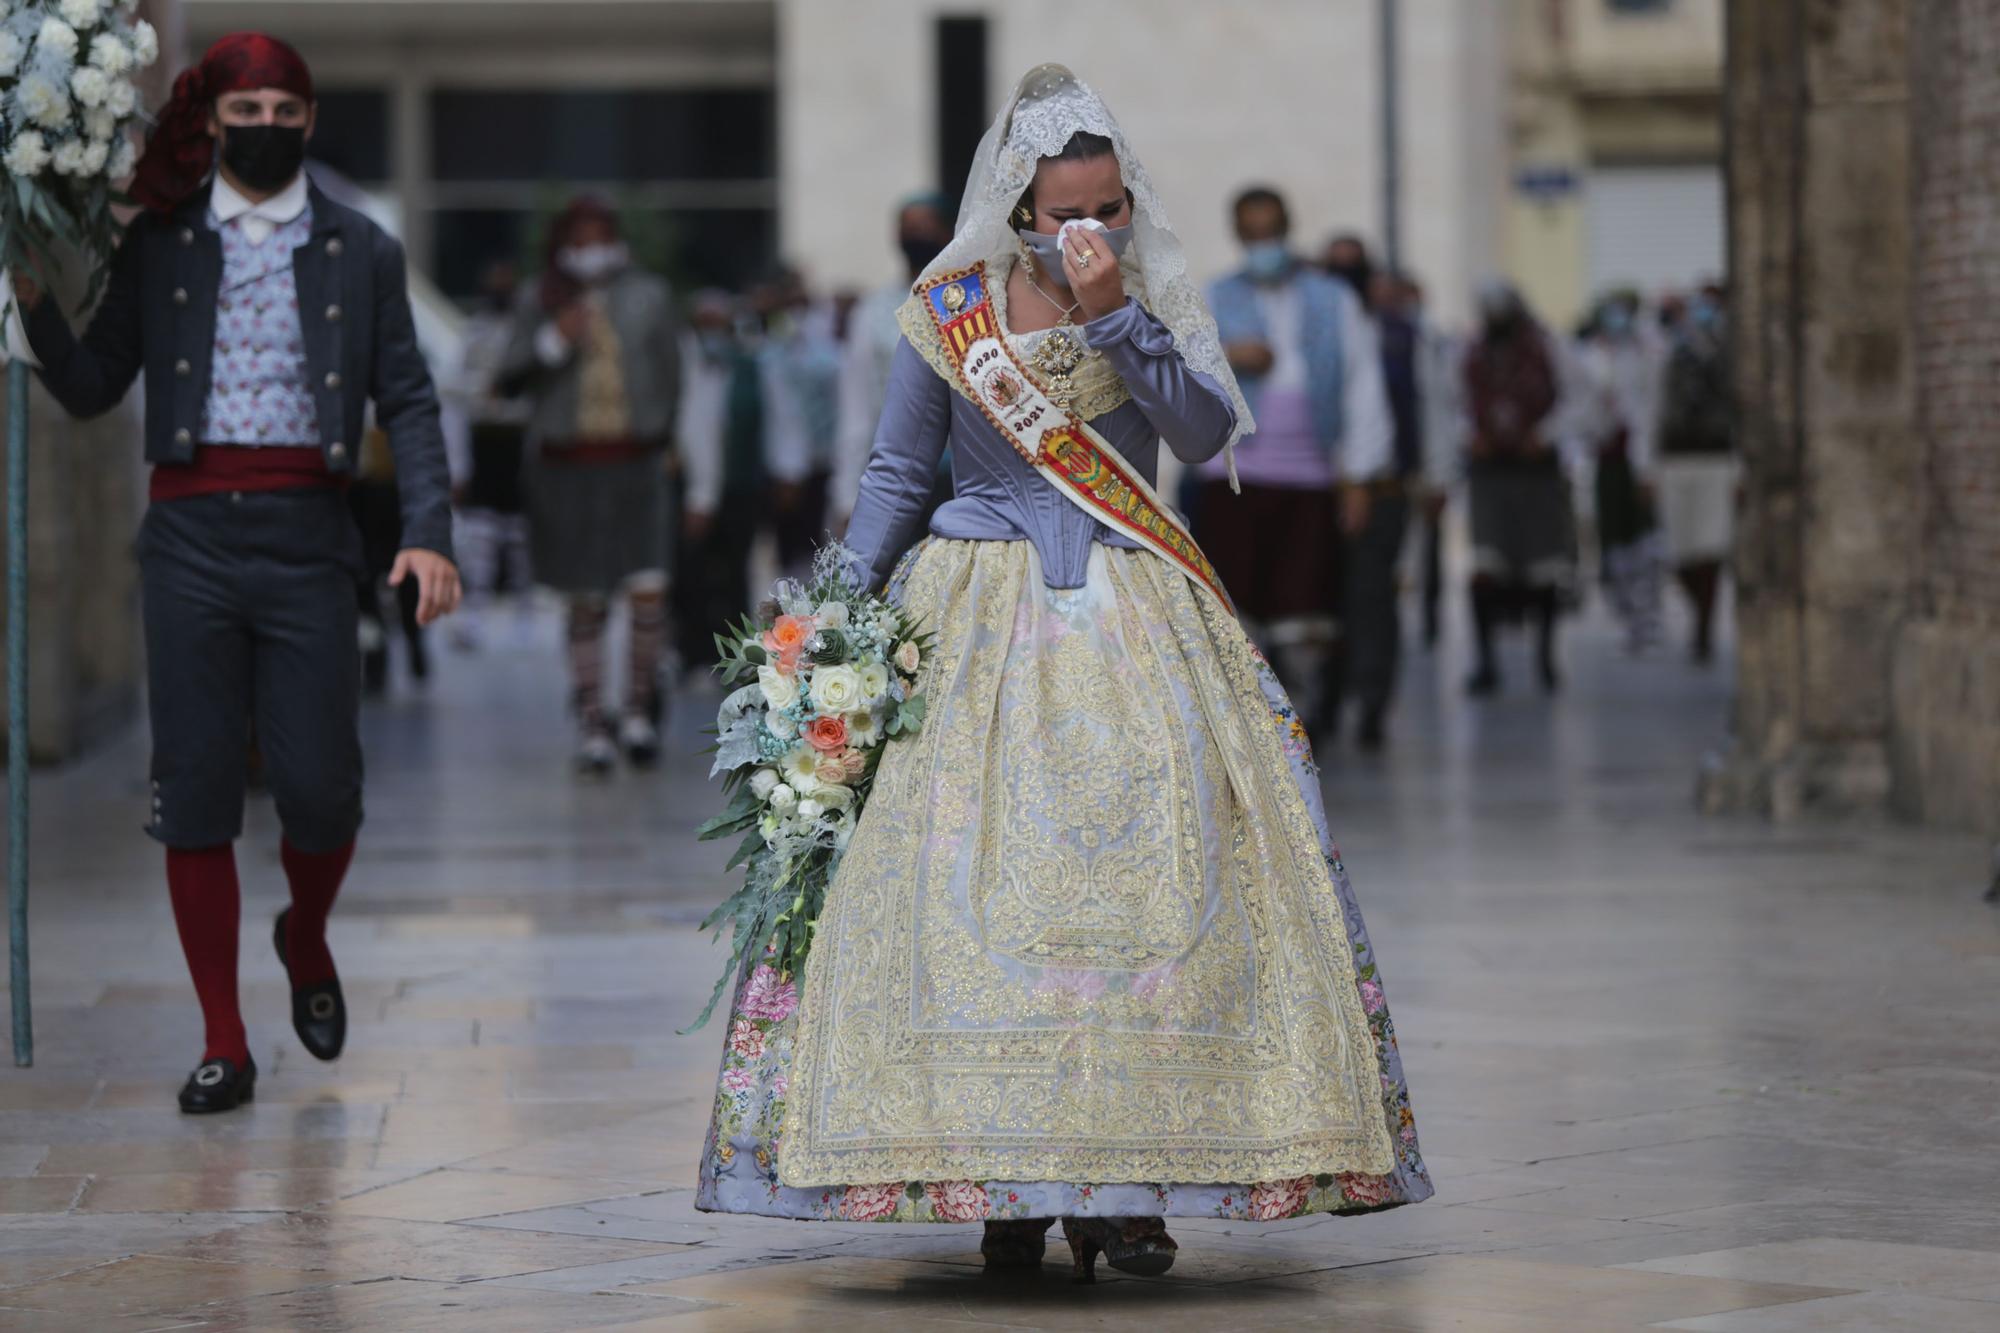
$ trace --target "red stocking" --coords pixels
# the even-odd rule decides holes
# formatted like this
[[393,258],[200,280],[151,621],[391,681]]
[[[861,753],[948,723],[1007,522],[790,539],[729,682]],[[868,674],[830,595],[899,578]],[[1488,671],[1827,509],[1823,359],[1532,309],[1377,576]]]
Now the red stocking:
[[228,1058],[240,1068],[248,1061],[248,1047],[240,1010],[237,983],[240,905],[240,888],[231,844],[199,849],[168,849],[166,856],[168,885],[177,928],[205,1022],[205,1060]]
[[286,841],[281,846],[281,859],[290,887],[291,909],[287,924],[287,952],[294,989],[333,980],[337,973],[325,939],[327,919],[355,851],[352,839],[342,847],[326,853],[305,853]]

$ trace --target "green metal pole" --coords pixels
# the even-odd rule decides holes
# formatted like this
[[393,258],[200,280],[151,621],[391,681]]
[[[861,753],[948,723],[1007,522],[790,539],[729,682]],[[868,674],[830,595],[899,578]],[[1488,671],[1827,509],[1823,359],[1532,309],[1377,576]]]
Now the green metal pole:
[[29,838],[28,687],[27,634],[29,591],[27,573],[27,483],[29,367],[17,358],[8,364],[7,500],[7,631],[9,851],[8,888],[10,982],[14,1061],[20,1067],[32,1065],[33,1047],[29,984],[28,893]]

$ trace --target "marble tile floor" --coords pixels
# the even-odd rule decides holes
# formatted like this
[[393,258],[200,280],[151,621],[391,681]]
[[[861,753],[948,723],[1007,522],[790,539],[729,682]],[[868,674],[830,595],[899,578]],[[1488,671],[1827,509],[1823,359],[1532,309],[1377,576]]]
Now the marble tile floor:
[[1504,1330],[2000,1330],[2000,914],[1978,902],[1986,850],[1971,839],[1869,823],[1775,828],[1691,812],[1694,765],[1723,736],[1727,682],[1668,656],[1630,662],[1590,617],[1569,636],[1566,693],[1543,699],[1516,658],[1509,694],[1474,707],[1459,697],[1460,647],[1412,654],[1391,751],[1371,761],[1338,744],[1324,755],[1328,800],[1383,960],[1438,1199],[1381,1216],[1264,1225],[1181,1219],[1182,1260],[1168,1277],[1072,1287],[1058,1252],[1038,1279],[982,1277],[975,1230],[818,1225],[697,1214],[690,1199],[720,1032],[683,1035],[722,960],[692,927],[721,890],[725,850],[691,841],[713,803],[695,756],[715,694],[699,683],[678,695],[673,762],[589,785],[569,778],[553,626],[479,657],[443,657],[437,680],[369,706],[370,822],[332,934],[355,1018],[348,1055],[329,1067],[305,1057],[288,1030],[286,989],[263,934],[282,897],[270,810],[254,802],[245,843],[244,1000],[262,1073],[256,1105],[226,1118],[181,1118],[171,1098],[198,1049],[199,1030],[152,847],[138,832],[145,792],[143,735],[35,783],[35,1067],[0,1071],[0,1329],[659,1329],[1027,1328]]

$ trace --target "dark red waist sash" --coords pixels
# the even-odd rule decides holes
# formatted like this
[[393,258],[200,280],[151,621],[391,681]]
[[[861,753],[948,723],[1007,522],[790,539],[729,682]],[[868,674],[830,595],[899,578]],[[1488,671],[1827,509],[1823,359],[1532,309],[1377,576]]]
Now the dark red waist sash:
[[154,465],[148,496],[153,503],[220,492],[263,492],[292,489],[337,487],[345,481],[328,472],[322,450],[315,446],[250,447],[205,445],[198,448],[191,463]]

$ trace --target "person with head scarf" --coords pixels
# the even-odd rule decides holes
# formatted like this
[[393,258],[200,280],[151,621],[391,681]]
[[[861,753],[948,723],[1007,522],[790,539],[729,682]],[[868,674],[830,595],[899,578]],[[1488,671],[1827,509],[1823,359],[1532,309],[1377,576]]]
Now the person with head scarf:
[[[803,977],[785,977],[753,955],[735,995],[696,1201],[700,1209],[852,1222],[983,1223],[988,1268],[1039,1266],[1051,1222],[1061,1218],[1079,1279],[1090,1280],[1099,1256],[1123,1271],[1158,1274],[1174,1261],[1165,1216],[1260,1219],[1379,1210],[1430,1196],[1376,961],[1325,820],[1309,744],[1286,695],[1241,628],[1213,567],[1151,484],[1162,445],[1187,463],[1215,457],[1254,427],[1209,311],[1149,175],[1096,92],[1058,65],[1027,74],[978,150],[953,239],[925,268],[898,314],[902,335],[846,543],[855,578],[894,597],[936,640],[902,655],[929,707],[920,732],[889,745],[824,903]],[[950,444],[956,493],[921,530],[938,458]]]
[[360,537],[340,491],[355,471],[369,414],[386,437],[400,484],[402,537],[390,581],[418,587],[417,619],[429,622],[456,606],[448,472],[436,394],[416,342],[402,248],[366,217],[325,197],[301,170],[317,113],[310,70],[290,45],[260,33],[225,36],[178,79],[137,168],[130,195],[144,207],[124,235],[98,308],[79,340],[52,301],[23,292],[27,332],[51,394],[74,416],[107,412],[144,373],[151,500],[138,541],[153,744],[148,831],[164,845],[173,911],[206,1023],[204,1055],[179,1095],[184,1112],[225,1112],[252,1098],[257,1075],[236,993],[240,897],[232,843],[241,833],[248,736],[254,726],[283,833],[282,854],[292,902],[275,923],[275,947],[291,981],[293,1026],[311,1054],[330,1061],[345,1044],[346,1006],[324,931],[362,820],[356,584],[362,561]]
[[[667,488],[681,371],[680,333],[668,284],[634,264],[615,212],[601,200],[583,196],[569,203],[548,228],[542,274],[523,293],[511,346],[503,359],[501,385],[531,402],[526,449],[532,559],[538,580],[564,594],[568,602],[566,638],[578,735],[575,765],[583,775],[604,775],[614,767],[621,748],[633,766],[650,767],[659,756],[660,664],[665,640],[668,585]],[[622,593],[629,609],[630,627],[624,707],[615,713],[604,700],[604,646],[612,599]]]
[[1467,685],[1473,695],[1491,695],[1501,683],[1494,639],[1501,621],[1529,613],[1537,625],[1537,665],[1545,691],[1559,687],[1554,631],[1564,596],[1574,588],[1575,546],[1573,508],[1559,447],[1574,400],[1574,377],[1557,342],[1536,320],[1513,285],[1492,281],[1479,292],[1480,327],[1466,349],[1462,370],[1468,425],[1466,448],[1473,560],[1471,599],[1477,641],[1477,666]]

